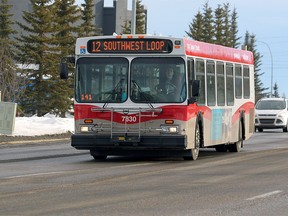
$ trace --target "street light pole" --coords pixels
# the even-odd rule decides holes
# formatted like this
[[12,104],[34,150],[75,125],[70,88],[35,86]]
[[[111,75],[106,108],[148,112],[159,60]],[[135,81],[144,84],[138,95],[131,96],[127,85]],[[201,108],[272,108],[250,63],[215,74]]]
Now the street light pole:
[[273,93],[273,56],[269,45],[267,45],[269,44],[263,41],[257,41],[262,43],[268,47],[271,59],[271,88],[270,97],[272,97]]
[[131,34],[135,34],[136,30],[136,0],[132,0],[132,13],[131,28]]

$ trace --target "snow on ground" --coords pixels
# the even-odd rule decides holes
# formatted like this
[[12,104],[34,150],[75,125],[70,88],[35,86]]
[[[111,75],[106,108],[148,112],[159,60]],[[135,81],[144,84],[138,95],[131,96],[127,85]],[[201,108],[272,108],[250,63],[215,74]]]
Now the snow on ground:
[[60,134],[68,132],[73,132],[74,130],[74,121],[73,116],[69,116],[66,118],[61,118],[51,114],[46,114],[45,116],[41,117],[34,116],[30,117],[16,117],[15,120],[15,125],[14,129],[13,136],[34,136],[47,135]]

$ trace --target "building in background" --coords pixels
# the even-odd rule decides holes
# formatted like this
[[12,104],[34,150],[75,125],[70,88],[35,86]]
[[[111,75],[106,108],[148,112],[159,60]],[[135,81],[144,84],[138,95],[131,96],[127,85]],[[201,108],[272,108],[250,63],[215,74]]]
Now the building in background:
[[114,33],[120,34],[122,31],[122,25],[123,27],[126,20],[131,20],[131,11],[128,10],[127,5],[127,0],[117,0],[119,1],[114,0],[113,2],[113,6],[109,6],[105,7],[105,0],[94,0],[95,10],[94,12],[95,16],[95,23],[96,27],[102,30],[102,34],[105,35],[110,35]]
[[[128,1],[126,0],[113,0],[113,6],[105,6],[105,0],[94,0],[95,10],[94,12],[95,16],[95,24],[97,28],[102,29],[102,34],[105,35],[110,35],[114,33],[121,34],[123,30],[123,27],[126,21],[130,21],[132,16],[132,11],[128,9]],[[147,10],[145,10],[145,23],[147,23]],[[147,31],[147,25],[145,25],[145,34]]]
[[[128,9],[128,0],[113,0],[113,6],[105,6],[105,0],[94,0],[93,3],[95,6],[93,12],[95,16],[95,26],[99,30],[98,34],[105,35],[111,35],[114,33],[121,34],[123,30],[122,30],[124,25],[126,21],[131,21],[132,11]],[[23,15],[23,11],[31,12],[32,8],[30,0],[8,0],[8,4],[13,5],[10,10],[10,13],[13,15],[12,18],[13,21],[23,23],[24,21],[22,17]],[[18,35],[25,34],[21,28],[15,23],[13,27],[18,33]],[[145,10],[145,24],[146,22],[145,29],[145,33],[147,33],[147,10]]]
[[32,6],[30,0],[8,0],[7,3],[12,6],[10,9],[10,14],[12,14],[12,21],[15,22],[13,26],[13,29],[17,31],[17,34],[13,37],[20,35],[26,35],[26,32],[18,26],[16,22],[24,23],[25,21],[23,18],[23,11],[31,12],[32,10]]

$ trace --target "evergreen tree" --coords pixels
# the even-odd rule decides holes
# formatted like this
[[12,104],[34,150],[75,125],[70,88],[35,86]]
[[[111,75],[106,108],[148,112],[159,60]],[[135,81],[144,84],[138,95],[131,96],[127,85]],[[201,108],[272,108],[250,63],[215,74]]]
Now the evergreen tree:
[[224,27],[229,28],[228,23],[224,23],[225,20],[223,19],[225,18],[224,13],[225,12],[221,6],[222,5],[218,5],[214,12],[215,14],[215,22],[214,26],[215,30],[215,41],[216,43],[221,45],[225,45],[226,39],[226,37],[224,33]]
[[231,36],[230,37],[230,44],[227,44],[231,47],[235,48],[239,48],[240,44],[240,39],[242,38],[237,36],[238,34],[238,23],[237,25],[238,14],[236,10],[236,8],[234,8],[234,9],[231,16],[231,22],[230,29],[229,31]]
[[18,24],[21,28],[27,32],[27,36],[22,35],[18,38],[19,44],[17,47],[20,52],[18,60],[23,64],[32,66],[32,69],[26,70],[26,78],[30,81],[25,90],[25,97],[21,102],[26,113],[37,114],[39,117],[51,110],[51,91],[52,87],[49,81],[51,74],[52,67],[55,63],[54,58],[55,49],[51,46],[52,38],[52,34],[54,31],[52,23],[54,14],[52,9],[51,0],[31,0],[32,12],[30,13],[26,11],[23,12],[23,19],[29,24],[19,23]]
[[69,56],[74,55],[76,38],[79,31],[79,27],[75,24],[80,21],[81,14],[79,10],[79,7],[75,4],[75,0],[55,0],[54,7],[56,11],[55,16],[55,24],[57,27],[55,35],[55,44],[58,50],[58,54],[56,57],[58,61],[58,64],[54,64],[53,73],[50,79],[53,84],[53,89],[51,93],[51,102],[55,113],[60,115],[61,117],[65,117],[65,113],[71,106],[71,100],[73,97],[73,85],[74,80],[73,78],[74,74],[73,72],[75,67],[71,64],[69,67],[71,74],[71,78],[67,80],[60,80],[58,66],[61,58]]
[[196,18],[191,21],[193,22],[189,25],[189,29],[188,33],[186,30],[186,33],[187,35],[195,40],[199,41],[203,41],[203,23],[203,17],[200,11],[199,10],[195,17]]
[[[136,24],[135,33],[138,34],[145,34],[146,32],[146,28],[145,23],[146,23],[145,19],[146,17],[144,7],[142,4],[141,0],[137,0],[136,3]],[[124,24],[122,27],[122,34],[131,34],[131,21],[127,21],[127,19],[124,23]]]
[[192,22],[189,26],[189,31],[185,33],[190,37],[196,40],[211,43],[237,48],[239,44],[240,37],[237,37],[238,32],[237,19],[237,13],[235,8],[232,13],[231,12],[229,3],[221,5],[218,5],[213,14],[212,8],[206,3],[203,8],[203,14],[199,11],[196,15]]
[[0,3],[0,48],[1,46],[0,53],[0,86],[1,96],[0,101],[17,101],[19,96],[20,90],[20,85],[23,84],[21,76],[17,76],[16,69],[14,62],[14,51],[13,42],[10,38],[10,35],[16,33],[12,28],[13,23],[10,19],[12,15],[8,13],[12,5],[7,4],[7,0],[1,0]]
[[55,25],[57,26],[55,37],[57,46],[59,46],[59,50],[62,56],[74,55],[75,46],[76,38],[78,35],[79,30],[79,26],[77,26],[77,22],[79,22],[81,17],[81,13],[78,6],[75,4],[75,0],[55,0],[54,7],[56,11]]
[[278,84],[275,82],[273,88],[273,95],[271,96],[278,98],[280,97]]
[[212,8],[208,5],[208,1],[207,3],[205,3],[203,10],[204,10],[203,15],[203,41],[207,42],[208,43],[214,43],[215,41],[215,33],[214,23],[213,12]]
[[[13,30],[11,26],[15,23],[10,19],[12,16],[12,14],[9,14],[9,11],[12,6],[13,5],[8,4],[8,0],[1,0],[0,3],[0,38],[3,39],[8,39],[10,35],[17,33],[15,32],[17,31]],[[12,42],[13,41],[8,41],[10,42],[6,44],[11,48]]]
[[[223,22],[223,43],[219,43],[222,45],[226,46],[231,47],[231,30],[230,32],[231,24],[229,3],[225,4],[224,3],[222,7],[221,5],[223,12],[223,18],[222,16]],[[215,42],[218,43],[218,42],[219,41]]]
[[262,55],[257,51],[255,41],[256,43],[256,36],[254,35],[250,35],[249,32],[246,32],[244,46],[248,48],[246,49],[250,51],[253,53],[254,59],[254,76],[255,98],[255,102],[256,102],[267,94],[265,92],[268,88],[263,87],[263,84],[260,78],[261,75],[263,75],[263,73],[260,73],[260,67],[262,63],[261,62]]
[[83,21],[80,28],[79,36],[90,36],[97,35],[96,31],[97,32],[99,33],[99,29],[96,29],[95,26],[95,19],[94,21],[95,15],[93,15],[93,9],[94,7],[93,0],[84,0],[84,3],[80,5],[82,6],[81,13],[81,17]]
[[122,34],[131,34],[131,21],[125,20],[127,21],[125,21],[123,26],[121,26],[122,28]]
[[145,24],[146,23],[145,19],[146,15],[145,16],[144,6],[142,4],[141,0],[137,0],[136,3],[136,26],[135,31],[136,29],[136,34],[144,34],[146,33],[146,29]]

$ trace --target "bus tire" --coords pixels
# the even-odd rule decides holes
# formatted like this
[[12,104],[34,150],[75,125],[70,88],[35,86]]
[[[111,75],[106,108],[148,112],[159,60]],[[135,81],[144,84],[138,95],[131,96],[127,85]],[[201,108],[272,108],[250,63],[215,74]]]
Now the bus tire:
[[231,144],[228,146],[229,152],[240,152],[241,148],[243,145],[243,132],[242,123],[240,123],[239,130],[239,136],[238,141],[232,144]]
[[184,160],[196,160],[198,158],[200,149],[201,141],[201,137],[199,125],[197,122],[195,129],[195,138],[194,142],[195,144],[194,148],[193,148],[189,150],[186,151],[187,155],[183,156]]
[[90,150],[90,153],[92,157],[96,160],[100,161],[101,160],[105,160],[107,157],[107,155],[100,154],[97,152],[93,150]]

